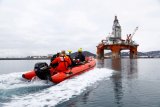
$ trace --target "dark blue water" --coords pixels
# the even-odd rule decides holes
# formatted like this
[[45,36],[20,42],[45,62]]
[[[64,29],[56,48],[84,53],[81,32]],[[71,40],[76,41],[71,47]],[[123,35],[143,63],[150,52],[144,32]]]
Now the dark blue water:
[[160,59],[116,59],[118,60],[104,59],[106,60],[101,60],[97,61],[97,67],[102,68],[107,68],[115,70],[109,80],[105,80],[100,83],[96,88],[88,90],[87,92],[69,101],[57,106],[58,107],[160,107]]
[[[55,101],[57,100],[53,98],[62,98],[67,96],[69,99],[55,103],[57,107],[160,107],[160,59],[119,59],[115,60],[109,59],[104,60],[97,60],[97,68],[102,69],[100,73],[105,72],[109,72],[108,68],[109,69],[113,70],[112,74],[106,80],[105,78],[91,85],[84,90],[79,94],[75,94],[77,89],[75,88],[79,85],[84,85],[83,82],[87,82],[84,79],[83,75],[81,76],[83,80],[82,79],[82,84],[80,82],[76,82],[76,86],[72,84],[76,79],[57,86],[57,87],[44,84],[30,84],[25,81],[20,79],[20,77],[16,78],[14,75],[14,80],[10,80],[8,84],[6,79],[2,79],[6,76],[2,76],[7,74],[11,76],[15,74],[12,72],[21,72],[33,69],[35,62],[49,62],[49,60],[40,61],[42,60],[34,61],[35,60],[28,61],[30,60],[21,61],[0,61],[0,76],[3,77],[0,82],[6,87],[11,84],[11,87],[8,89],[2,88],[0,91],[0,106],[5,106],[5,104],[9,104],[11,101],[13,104],[12,99],[16,102],[16,100],[21,103],[25,103],[23,99],[29,102],[35,103],[28,106],[34,105],[32,106],[39,106],[38,104],[42,102],[42,106],[51,106],[46,104],[51,100]],[[74,93],[72,97],[68,97],[70,92]],[[93,76],[89,78],[91,79],[98,78],[95,76]],[[54,97],[55,93],[61,96]],[[46,97],[45,101],[43,101],[43,97]],[[7,92],[15,94],[7,94]],[[34,99],[39,99],[38,102]],[[68,88],[68,91],[64,90]],[[13,97],[10,100],[9,97]],[[19,92],[23,90],[20,94]],[[56,90],[56,92],[52,91]],[[72,91],[73,88],[75,89]],[[24,96],[29,95],[26,97]],[[98,71],[98,69],[95,70]],[[4,97],[1,96],[4,95]],[[91,71],[94,72],[96,71]],[[81,88],[84,86],[80,87]]]

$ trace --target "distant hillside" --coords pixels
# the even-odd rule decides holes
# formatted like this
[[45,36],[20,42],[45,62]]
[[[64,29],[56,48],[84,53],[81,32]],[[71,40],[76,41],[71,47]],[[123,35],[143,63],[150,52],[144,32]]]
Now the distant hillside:
[[145,52],[146,55],[150,57],[153,57],[160,58],[160,51],[148,51],[150,52]]
[[[160,58],[160,51],[150,51],[148,52],[138,52],[138,57],[142,57],[155,58]],[[121,52],[121,56],[124,57],[129,56],[129,52]],[[111,52],[107,53],[105,53],[106,56],[110,56],[111,54]]]
[[151,51],[147,52],[138,52],[138,56],[141,57],[145,56],[151,58],[160,58],[160,51]]
[[[129,56],[130,53],[128,52],[123,52],[122,51],[121,56]],[[147,54],[142,52],[138,52],[138,54],[137,52],[138,56],[147,56]]]
[[[86,56],[91,56],[96,57],[96,54],[90,53],[92,52],[84,51],[83,50],[83,54]],[[74,58],[78,53],[79,52],[75,52],[71,54],[71,57]]]
[[[44,56],[29,56],[31,57],[26,57],[18,58],[20,57],[14,58],[0,58],[0,60],[40,60],[49,59],[52,57]],[[141,58],[160,58],[160,51],[151,51],[147,52],[138,52],[138,57]],[[86,56],[92,56],[96,58],[96,54],[94,54],[88,51],[83,51],[83,54]],[[129,57],[129,52],[121,52],[121,57]],[[77,52],[75,52],[71,54],[71,57],[74,58],[77,54]],[[106,52],[104,56],[107,56],[105,57],[110,56],[111,56],[111,52],[107,53]]]

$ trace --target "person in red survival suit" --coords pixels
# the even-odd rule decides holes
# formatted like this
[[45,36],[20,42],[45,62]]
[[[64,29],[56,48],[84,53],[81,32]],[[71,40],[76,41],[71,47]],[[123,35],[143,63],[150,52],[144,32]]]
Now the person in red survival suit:
[[62,52],[61,50],[60,56],[54,59],[51,63],[52,64],[58,63],[58,66],[53,70],[54,69],[50,69],[50,71],[51,75],[52,75],[58,72],[66,72],[64,71],[68,70],[68,66],[72,65],[71,64],[71,61],[69,57],[66,55],[64,49]]

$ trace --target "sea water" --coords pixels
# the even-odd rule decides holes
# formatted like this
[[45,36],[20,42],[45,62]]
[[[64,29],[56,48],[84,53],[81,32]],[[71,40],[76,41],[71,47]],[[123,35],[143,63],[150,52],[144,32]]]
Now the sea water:
[[0,63],[0,107],[24,107],[22,106],[29,107],[31,106],[36,107],[55,107],[53,106],[60,107],[160,107],[160,71],[159,73],[160,65],[160,59],[119,59],[115,60],[109,59],[104,60],[97,60],[97,64],[96,68],[92,70],[64,81],[56,85],[52,83],[40,80],[38,78],[34,78],[32,81],[28,81],[22,78],[21,75],[29,70],[32,70],[36,62],[45,62],[49,63],[49,60],[1,60]]
[[[0,106],[8,107],[29,106],[27,107],[34,106],[42,107],[47,106],[56,106],[73,98],[75,98],[85,92],[90,88],[94,88],[96,84],[102,80],[107,79],[111,76],[112,70],[111,70],[104,68],[96,68],[90,71],[74,77],[70,79],[64,81],[60,83],[55,85],[56,84],[45,82],[47,81],[39,80],[38,78],[31,81],[26,80],[22,78],[22,74],[27,71],[21,72],[19,72],[21,67],[22,70],[26,69],[28,70],[29,68],[32,70],[31,66],[32,66],[33,62],[37,63],[35,62],[37,61],[22,61],[18,62],[18,60],[16,61],[4,61],[4,65],[1,60],[1,65],[3,65],[2,71],[0,77]],[[103,72],[104,70],[108,70],[108,72]],[[8,63],[9,64],[9,68],[7,68]],[[30,65],[25,65],[25,64],[29,64]],[[12,73],[10,72],[15,71]]]

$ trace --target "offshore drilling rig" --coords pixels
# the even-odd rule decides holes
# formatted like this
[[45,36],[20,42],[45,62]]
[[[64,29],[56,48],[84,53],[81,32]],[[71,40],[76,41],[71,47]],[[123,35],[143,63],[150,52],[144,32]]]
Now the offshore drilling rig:
[[136,27],[133,33],[128,35],[127,36],[126,40],[121,39],[121,27],[117,18],[117,17],[116,15],[113,23],[112,32],[108,37],[107,36],[105,40],[102,40],[100,44],[98,44],[97,49],[97,58],[102,59],[100,58],[104,58],[104,50],[111,50],[112,53],[110,57],[116,59],[116,58],[120,58],[121,56],[121,50],[130,50],[130,58],[137,58],[137,48],[139,45],[132,40],[133,37],[135,33],[138,29],[138,27]]

